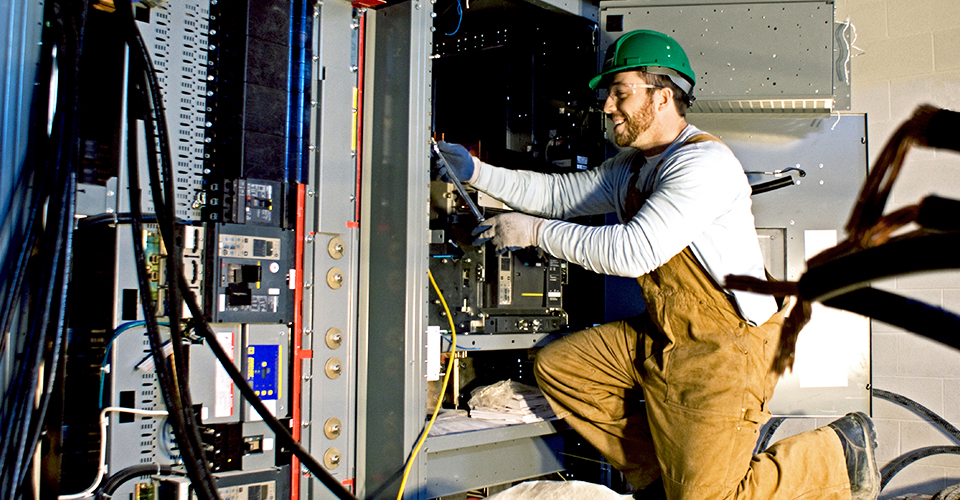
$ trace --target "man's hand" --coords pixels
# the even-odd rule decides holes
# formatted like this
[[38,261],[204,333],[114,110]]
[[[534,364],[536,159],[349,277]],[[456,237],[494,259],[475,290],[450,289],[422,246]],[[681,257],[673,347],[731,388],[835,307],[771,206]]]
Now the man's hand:
[[[473,158],[465,148],[458,144],[439,141],[437,145],[448,165],[461,182],[468,182],[472,178],[474,171],[474,163]],[[440,174],[449,181],[450,179],[445,175],[446,171],[441,167]]]
[[540,235],[545,219],[514,212],[508,212],[488,219],[474,230],[473,235],[478,238],[472,244],[479,245],[491,239],[499,255],[508,250],[513,251],[539,245]]

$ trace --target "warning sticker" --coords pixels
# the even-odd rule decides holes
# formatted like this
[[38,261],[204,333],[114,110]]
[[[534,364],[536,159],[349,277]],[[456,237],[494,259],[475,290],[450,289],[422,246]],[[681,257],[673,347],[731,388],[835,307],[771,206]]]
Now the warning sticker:
[[[226,370],[218,363],[216,367],[215,388],[215,397],[214,418],[229,417],[233,415],[234,407],[234,385]],[[234,360],[234,333],[231,331],[217,332],[217,338],[220,344],[231,360]]]

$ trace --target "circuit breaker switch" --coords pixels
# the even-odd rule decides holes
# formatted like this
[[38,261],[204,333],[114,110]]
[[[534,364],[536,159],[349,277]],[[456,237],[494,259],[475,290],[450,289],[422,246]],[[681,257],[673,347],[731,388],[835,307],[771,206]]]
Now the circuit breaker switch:
[[262,277],[262,269],[260,265],[256,264],[228,264],[227,269],[227,281],[231,284],[256,283],[261,281]]

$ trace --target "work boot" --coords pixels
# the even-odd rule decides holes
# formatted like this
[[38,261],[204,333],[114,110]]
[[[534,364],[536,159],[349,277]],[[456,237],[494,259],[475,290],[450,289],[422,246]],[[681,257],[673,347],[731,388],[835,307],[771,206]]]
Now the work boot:
[[839,437],[843,447],[851,489],[852,500],[876,500],[880,492],[881,475],[877,463],[875,455],[875,449],[877,445],[875,428],[870,418],[862,412],[848,413],[842,418],[829,424]]
[[640,490],[635,491],[633,494],[633,499],[638,500],[666,500],[666,495],[663,484],[662,478],[658,478]]

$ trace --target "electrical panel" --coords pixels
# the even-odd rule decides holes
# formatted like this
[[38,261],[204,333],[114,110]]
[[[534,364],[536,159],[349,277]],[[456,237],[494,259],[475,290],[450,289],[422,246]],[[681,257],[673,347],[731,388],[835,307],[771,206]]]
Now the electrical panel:
[[[175,328],[183,335],[182,381],[190,393],[203,458],[216,478],[221,498],[250,499],[309,498],[320,485],[265,421],[275,418],[341,483],[352,484],[354,379],[356,319],[356,218],[351,199],[350,218],[322,237],[339,243],[313,251],[319,233],[318,204],[346,190],[357,194],[356,141],[340,144],[350,162],[317,164],[321,122],[340,118],[315,114],[323,75],[333,75],[349,95],[357,90],[357,74],[345,64],[343,75],[325,71],[320,55],[360,36],[353,23],[363,12],[344,2],[320,12],[321,2],[258,0],[225,3],[214,0],[191,0],[152,6],[134,4],[133,16],[153,65],[160,101],[139,97],[147,90],[120,34],[130,32],[118,12],[107,7],[90,10],[91,26],[84,68],[103,77],[79,84],[86,103],[105,101],[101,106],[86,105],[81,112],[82,174],[78,182],[77,276],[89,286],[71,288],[71,336],[65,392],[83,402],[65,420],[61,495],[84,490],[96,478],[101,459],[106,476],[134,465],[169,466],[183,471],[184,451],[167,416],[143,307],[149,300],[163,339]],[[165,109],[179,251],[164,240],[150,183],[164,161],[156,118],[136,116],[151,111],[147,101]],[[118,485],[112,496],[137,499],[189,498],[193,487],[186,478],[157,472]],[[245,397],[211,350],[210,341],[217,343],[271,415],[261,415]],[[168,280],[170,266],[182,267],[187,293],[198,301],[202,317],[195,317],[183,299],[181,323],[171,324],[178,284]],[[132,232],[131,181],[139,181],[142,231]],[[325,278],[327,257],[339,266],[328,292],[313,290]],[[357,104],[349,98],[332,100],[323,110],[346,108],[347,124]],[[318,171],[348,179],[349,186],[319,183]],[[313,352],[338,350],[334,362],[312,363]],[[314,347],[312,332],[320,328],[333,333]],[[308,432],[311,419],[337,423],[317,426],[319,437]],[[202,336],[201,320],[208,323],[215,340]],[[126,167],[136,159],[139,169],[131,179]],[[166,357],[174,350],[169,341],[160,347]],[[138,264],[137,246],[143,246],[144,265]],[[319,33],[321,22],[340,27]],[[333,96],[333,81],[324,89]]]

